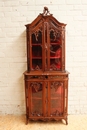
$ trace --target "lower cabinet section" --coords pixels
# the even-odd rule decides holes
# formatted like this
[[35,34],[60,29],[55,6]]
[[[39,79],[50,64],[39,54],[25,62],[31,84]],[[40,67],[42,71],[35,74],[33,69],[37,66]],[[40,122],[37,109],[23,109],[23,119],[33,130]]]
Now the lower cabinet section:
[[28,120],[36,120],[48,121],[55,120],[57,121],[63,119],[65,120],[66,124],[68,124],[67,118],[68,114],[68,72],[56,74],[57,75],[53,75],[49,73],[43,73],[34,75],[33,73],[29,73],[25,72],[24,75],[25,85],[25,89],[26,107],[26,123],[28,123]]

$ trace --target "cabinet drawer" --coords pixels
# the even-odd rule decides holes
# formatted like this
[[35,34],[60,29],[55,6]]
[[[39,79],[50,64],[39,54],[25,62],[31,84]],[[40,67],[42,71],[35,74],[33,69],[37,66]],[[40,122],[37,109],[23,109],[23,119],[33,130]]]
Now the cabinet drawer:
[[45,79],[45,76],[41,75],[25,75],[25,80],[34,80]]
[[52,75],[47,78],[52,79],[62,79],[60,80],[68,78],[68,75]]

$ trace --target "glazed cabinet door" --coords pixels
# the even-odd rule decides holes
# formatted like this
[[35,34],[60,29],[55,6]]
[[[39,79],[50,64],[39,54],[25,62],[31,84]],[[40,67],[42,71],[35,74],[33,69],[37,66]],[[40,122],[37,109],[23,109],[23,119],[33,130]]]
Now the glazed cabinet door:
[[44,18],[46,19],[42,20],[35,25],[35,26],[28,29],[28,26],[27,29],[27,55],[28,67],[28,71],[61,71],[65,70],[65,26],[63,26],[57,23],[56,23],[55,19],[53,22],[52,19]]
[[44,56],[45,60],[44,58],[45,64],[45,72],[46,70],[53,71],[63,71],[65,68],[65,27],[58,25],[59,24],[54,21],[50,20],[45,22],[44,23],[44,45],[45,51]]
[[27,54],[28,58],[27,56],[28,60],[27,58],[28,64],[28,71],[32,71],[43,70],[43,31],[42,26],[43,26],[42,22],[40,22],[37,24],[38,25],[30,28],[32,29],[28,30],[27,28],[27,38],[28,36],[27,41],[28,39],[27,44]]
[[36,120],[34,119],[41,119],[45,112],[44,113],[45,107],[44,109],[45,97],[44,82],[40,80],[41,81],[30,81],[29,84],[28,93],[29,101],[28,99],[29,105],[29,118]]
[[48,103],[49,107],[48,114],[50,117],[54,117],[55,118],[60,117],[60,118],[67,114],[67,103],[68,105],[67,99],[68,93],[67,88],[68,90],[67,85],[67,81],[59,80],[61,81],[57,81],[53,80],[55,81],[51,81],[49,82],[48,95],[50,100],[49,101],[49,105]]
[[50,55],[49,59],[51,60],[49,61],[50,63],[49,69],[52,70],[61,70],[62,68],[62,47],[61,49],[62,45],[62,38],[61,31],[60,31],[57,29],[52,27],[51,26],[49,30],[50,36],[50,43],[49,41],[50,45],[50,46],[49,50],[50,48],[49,54],[50,52],[49,56]]
[[56,71],[54,70],[59,71],[63,71],[65,68],[65,50],[64,52],[65,48],[65,31],[64,27],[60,26],[57,24],[55,23],[57,22],[51,21],[50,20],[49,29],[49,61],[50,59],[49,64],[49,70],[51,70]]

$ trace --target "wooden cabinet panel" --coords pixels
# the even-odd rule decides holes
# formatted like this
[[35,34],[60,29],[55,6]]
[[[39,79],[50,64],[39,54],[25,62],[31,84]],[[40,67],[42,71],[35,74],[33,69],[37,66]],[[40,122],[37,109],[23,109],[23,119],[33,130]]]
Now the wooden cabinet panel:
[[[29,111],[26,111],[27,120],[44,120],[42,121],[50,120],[54,120],[65,119],[67,123],[67,113],[68,95],[68,73],[64,73],[61,75],[52,75],[48,76],[48,73],[42,73],[41,75],[33,75],[32,71],[31,73],[24,72],[25,80],[25,91],[27,96],[26,97],[27,101],[26,104],[26,108],[29,108]],[[43,77],[42,75],[43,74]]]

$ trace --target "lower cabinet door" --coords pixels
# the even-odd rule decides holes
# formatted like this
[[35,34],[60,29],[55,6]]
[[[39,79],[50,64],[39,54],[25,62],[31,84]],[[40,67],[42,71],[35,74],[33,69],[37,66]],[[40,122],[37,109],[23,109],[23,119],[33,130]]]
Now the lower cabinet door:
[[29,96],[28,94],[29,100],[29,117],[33,119],[34,118],[39,118],[43,116],[43,82],[41,81],[32,81],[30,82],[29,83],[29,91],[28,89],[29,93]]
[[35,120],[35,119],[38,120],[38,119],[42,120],[46,120],[62,118],[63,116],[67,114],[67,86],[66,88],[67,84],[67,81],[61,80],[63,81],[52,80],[54,81],[50,80],[52,81],[47,80],[44,80],[40,81],[29,81],[28,86],[28,98],[29,114],[29,118]]
[[52,117],[59,117],[63,116],[64,112],[64,92],[65,94],[64,89],[64,82],[62,81],[50,81],[49,84],[48,92],[49,102],[48,104],[49,108],[48,115]]

